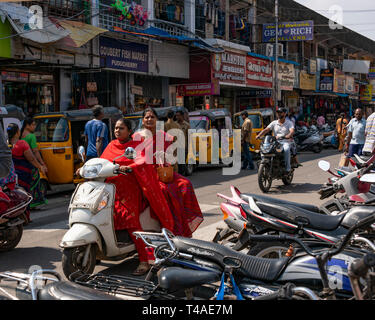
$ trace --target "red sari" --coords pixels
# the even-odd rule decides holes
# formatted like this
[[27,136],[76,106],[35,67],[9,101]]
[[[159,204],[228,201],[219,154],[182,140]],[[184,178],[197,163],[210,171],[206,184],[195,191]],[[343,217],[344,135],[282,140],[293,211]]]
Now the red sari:
[[[174,179],[172,183],[167,184],[158,180],[159,187],[163,194],[169,208],[173,215],[174,224],[173,229],[170,229],[174,234],[186,237],[191,237],[193,232],[196,230],[203,220],[203,216],[196,197],[193,186],[189,180],[178,173],[174,173]],[[173,143],[173,137],[162,131],[160,131],[152,138],[145,138],[142,132],[136,132],[133,136],[134,140],[140,141],[144,142],[144,159],[155,152],[157,147],[156,142],[157,138],[162,139],[160,148],[165,152],[169,146]],[[152,167],[157,179],[156,169],[157,165],[154,158],[154,164],[148,164],[148,167]],[[138,178],[142,180],[147,180],[148,176],[143,176]]]

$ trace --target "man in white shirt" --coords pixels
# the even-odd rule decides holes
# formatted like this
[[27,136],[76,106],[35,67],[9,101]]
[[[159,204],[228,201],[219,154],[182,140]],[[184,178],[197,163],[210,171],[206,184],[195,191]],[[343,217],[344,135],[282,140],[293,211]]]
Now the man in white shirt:
[[273,132],[273,134],[279,141],[283,146],[284,155],[284,159],[286,166],[286,171],[289,172],[291,171],[291,145],[293,142],[292,138],[295,132],[293,123],[290,120],[286,119],[287,110],[284,108],[280,108],[276,111],[278,119],[272,122],[263,130],[258,134],[256,138],[258,139],[271,131]]

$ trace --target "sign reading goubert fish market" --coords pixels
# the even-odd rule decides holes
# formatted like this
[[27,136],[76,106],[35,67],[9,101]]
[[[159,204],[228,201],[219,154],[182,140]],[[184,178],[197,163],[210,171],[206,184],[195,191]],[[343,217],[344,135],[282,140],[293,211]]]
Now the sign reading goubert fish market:
[[[304,41],[313,40],[314,30],[314,21],[309,20],[307,21],[287,22],[279,23],[278,36],[278,41]],[[262,41],[266,43],[271,42],[275,42],[276,38],[276,28],[274,23],[270,23],[268,24],[263,24]]]

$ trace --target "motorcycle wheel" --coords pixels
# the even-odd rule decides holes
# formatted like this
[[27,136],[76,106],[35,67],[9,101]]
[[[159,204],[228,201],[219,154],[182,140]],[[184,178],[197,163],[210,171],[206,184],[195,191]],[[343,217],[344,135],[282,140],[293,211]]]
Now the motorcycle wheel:
[[312,147],[312,151],[315,153],[320,153],[322,150],[322,146],[321,144],[317,144]]
[[10,236],[8,239],[0,240],[0,252],[3,252],[8,251],[13,249],[17,246],[21,239],[23,234],[23,225],[17,225],[16,227],[6,231],[9,232]]
[[267,193],[271,187],[272,183],[272,176],[270,172],[271,171],[268,165],[264,164],[260,164],[258,171],[258,184],[263,193]]
[[82,264],[87,246],[83,246],[71,248],[64,248],[62,255],[62,265],[63,271],[67,279],[71,279],[68,277],[75,272],[80,271],[86,274],[92,274],[96,265],[96,256],[97,246],[93,244],[90,249],[87,265],[84,267]]
[[282,181],[284,184],[285,185],[290,185],[292,182],[294,175],[294,171],[292,170],[289,174],[283,177],[282,176]]
[[279,259],[286,256],[285,255],[290,247],[284,244],[285,243],[277,242],[258,242],[254,247],[250,248],[247,254],[250,255],[258,257],[265,258]]

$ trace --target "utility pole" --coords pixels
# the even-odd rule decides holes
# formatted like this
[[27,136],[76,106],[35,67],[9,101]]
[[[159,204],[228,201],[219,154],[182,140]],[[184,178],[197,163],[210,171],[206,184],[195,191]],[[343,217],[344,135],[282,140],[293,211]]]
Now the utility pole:
[[278,64],[278,38],[279,24],[278,9],[279,5],[278,4],[278,0],[275,0],[275,31],[276,35],[275,40],[275,48],[274,53],[275,51],[275,61],[274,66],[275,64],[275,73],[274,96],[275,112],[278,105],[278,95],[279,87],[278,82],[279,84],[278,77],[278,73],[279,69]]

